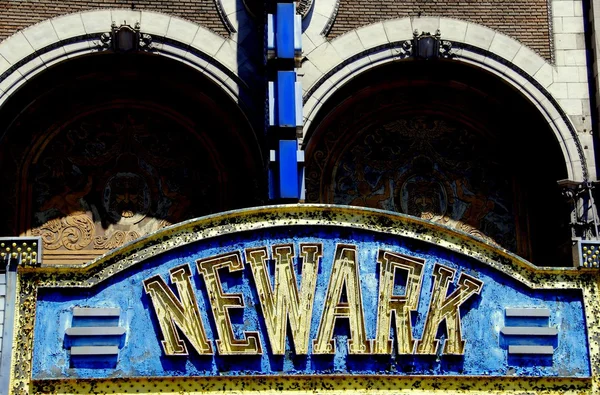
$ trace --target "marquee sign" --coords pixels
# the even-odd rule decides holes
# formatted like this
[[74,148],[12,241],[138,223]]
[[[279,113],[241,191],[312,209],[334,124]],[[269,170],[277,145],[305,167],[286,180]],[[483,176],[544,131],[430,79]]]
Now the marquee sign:
[[[61,268],[26,268],[21,270],[22,298],[34,312],[32,337],[19,336],[24,353],[16,352],[16,361],[30,360],[30,369],[19,379],[41,390],[46,385],[67,386],[71,392],[84,382],[109,383],[116,379],[157,380],[176,377],[194,377],[198,383],[210,383],[212,377],[227,378],[226,390],[239,389],[239,377],[285,379],[286,385],[314,386],[314,380],[328,377],[369,379],[372,385],[385,376],[390,387],[416,378],[469,377],[520,377],[531,381],[555,378],[549,388],[569,384],[585,388],[592,382],[595,344],[594,335],[599,329],[589,325],[590,294],[597,287],[593,273],[574,269],[538,269],[505,251],[462,233],[415,218],[379,211],[340,207],[301,205],[260,208],[203,218],[171,227],[102,258],[80,270]],[[18,323],[27,325],[24,313]]]

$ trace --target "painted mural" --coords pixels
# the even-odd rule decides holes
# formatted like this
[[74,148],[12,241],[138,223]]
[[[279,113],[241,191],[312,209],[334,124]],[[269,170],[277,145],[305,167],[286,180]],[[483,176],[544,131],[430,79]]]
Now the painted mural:
[[[73,251],[91,248],[105,250],[116,248],[143,235],[187,218],[208,212],[220,195],[216,187],[219,167],[208,155],[198,157],[196,149],[205,145],[191,130],[186,130],[183,124],[170,119],[169,114],[149,111],[143,108],[109,108],[87,114],[60,128],[34,163],[39,167],[33,183],[34,227],[31,234],[42,236],[45,250],[65,249]],[[199,172],[200,168],[216,169],[209,172]],[[182,184],[195,186],[185,189]]]
[[392,119],[383,119],[357,130],[355,135],[332,135],[332,141],[326,138],[320,146],[314,148],[315,159],[308,169],[307,192],[308,200],[347,205],[377,208],[408,214],[458,229],[513,251],[518,251],[518,224],[515,217],[514,195],[511,178],[490,150],[489,137],[447,117],[426,115]]

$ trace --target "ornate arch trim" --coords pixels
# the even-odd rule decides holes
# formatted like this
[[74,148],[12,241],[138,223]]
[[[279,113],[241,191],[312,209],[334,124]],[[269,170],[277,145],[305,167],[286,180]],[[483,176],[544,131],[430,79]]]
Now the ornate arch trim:
[[140,26],[140,32],[150,36],[152,44],[144,49],[157,55],[171,58],[183,63],[199,71],[223,89],[232,99],[243,107],[252,107],[244,91],[248,90],[255,72],[254,67],[242,49],[238,47],[234,37],[226,39],[201,26],[186,20],[164,14],[154,12],[119,9],[104,9],[66,15],[41,22],[16,33],[0,43],[0,107],[25,83],[39,73],[58,63],[77,57],[105,50],[101,37],[103,33],[110,32],[113,21],[118,25],[125,24],[132,27],[138,22]]
[[390,62],[399,61],[407,57],[403,43],[413,38],[413,31],[434,33],[440,29],[443,40],[451,41],[453,48],[453,59],[488,71],[512,86],[529,100],[542,114],[555,134],[562,150],[569,178],[573,180],[584,181],[595,178],[595,169],[593,156],[591,135],[582,133],[576,129],[570,117],[581,116],[586,99],[557,98],[553,93],[562,85],[558,68],[548,63],[531,49],[517,41],[496,31],[474,23],[439,17],[405,18],[375,23],[347,33],[329,42],[325,42],[306,53],[302,63],[304,112],[305,125],[303,138],[309,138],[306,134],[322,106],[334,92],[358,75],[370,69]]

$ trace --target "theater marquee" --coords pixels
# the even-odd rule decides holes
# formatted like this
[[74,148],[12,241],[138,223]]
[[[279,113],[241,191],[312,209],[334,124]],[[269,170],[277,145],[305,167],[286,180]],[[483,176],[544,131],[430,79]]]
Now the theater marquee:
[[20,291],[12,387],[15,393],[161,392],[165,393],[282,391],[287,392],[367,391],[395,393],[402,390],[483,392],[501,388],[541,389],[550,393],[583,392],[593,390],[592,364],[597,363],[599,331],[597,320],[597,278],[593,271],[569,269],[540,269],[503,250],[459,232],[420,219],[385,212],[344,207],[302,205],[268,207],[227,213],[179,224],[119,249],[82,268],[48,267],[19,269]]

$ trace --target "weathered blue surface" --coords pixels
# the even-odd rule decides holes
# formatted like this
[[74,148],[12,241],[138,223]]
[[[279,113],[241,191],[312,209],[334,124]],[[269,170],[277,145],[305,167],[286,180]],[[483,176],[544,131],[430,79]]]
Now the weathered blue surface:
[[[562,290],[533,291],[484,264],[426,243],[353,230],[310,227],[248,232],[197,243],[157,257],[112,278],[92,290],[39,290],[34,343],[33,378],[154,376],[330,373],[460,375],[589,376],[590,370],[582,297],[579,292]],[[224,292],[240,292],[244,294],[246,307],[241,314],[231,314],[238,336],[244,331],[259,331],[265,354],[253,357],[227,356],[199,356],[190,348],[190,357],[165,357],[160,343],[161,334],[149,297],[145,294],[142,281],[158,273],[167,281],[169,268],[190,262],[202,317],[209,339],[214,339],[216,333],[203,282],[193,262],[197,259],[256,246],[294,243],[297,252],[300,242],[322,242],[324,254],[317,283],[310,338],[315,338],[321,316],[336,243],[357,244],[368,338],[375,338],[378,286],[377,251],[383,249],[423,258],[426,262],[418,313],[413,320],[413,334],[416,339],[421,337],[431,294],[432,278],[431,273],[435,262],[458,270],[455,281],[461,271],[482,280],[484,284],[480,295],[474,295],[461,307],[463,338],[467,341],[464,356],[370,356],[348,355],[346,347],[347,330],[342,324],[337,327],[337,353],[333,356],[296,356],[290,351],[284,356],[272,356],[270,350],[251,273],[247,264],[244,272],[227,275],[221,270]],[[128,329],[117,360],[89,361],[83,365],[70,361],[64,331],[71,326],[72,310],[74,306],[91,307],[120,307],[121,315],[119,325]],[[546,307],[551,313],[547,325],[558,328],[558,337],[550,341],[556,348],[553,356],[542,358],[528,358],[507,356],[507,341],[499,332],[505,325],[505,307]]]

